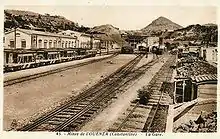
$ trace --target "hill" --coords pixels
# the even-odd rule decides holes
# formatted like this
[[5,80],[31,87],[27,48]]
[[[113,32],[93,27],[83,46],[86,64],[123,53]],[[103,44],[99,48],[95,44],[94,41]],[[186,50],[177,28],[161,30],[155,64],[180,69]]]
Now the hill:
[[121,45],[125,42],[124,41],[121,37],[120,33],[121,33],[119,29],[119,28],[114,27],[113,25],[107,24],[105,25],[96,26],[90,29],[89,32],[94,34],[97,33],[101,33],[105,34],[105,36],[107,35],[109,40],[113,40],[117,43]]
[[146,34],[154,34],[160,32],[162,32],[168,30],[175,30],[183,28],[183,27],[177,24],[166,18],[161,16],[162,17],[160,17],[153,21],[149,25],[142,29],[140,30]]
[[15,27],[17,27],[25,29],[30,29],[43,31],[52,32],[58,32],[64,30],[71,30],[88,33],[94,33],[92,34],[98,33],[100,38],[102,38],[105,40],[113,40],[118,43],[120,44],[124,42],[124,41],[121,37],[119,30],[119,28],[117,28],[109,24],[106,25],[96,26],[93,28],[86,27],[82,26],[79,26],[78,23],[69,20],[62,16],[46,14],[43,15],[41,14],[29,11],[13,10],[12,10],[6,9],[8,10],[4,10],[5,19],[4,20],[4,30],[6,31],[11,29]]
[[176,40],[187,41],[185,40],[193,41],[201,41],[202,43],[217,42],[218,34],[218,29],[217,25],[213,24],[209,25],[203,25],[197,24],[195,25],[190,25],[184,28],[176,30],[165,37],[168,38],[174,38],[172,39]]
[[6,32],[9,29],[16,27],[24,28],[25,29],[29,29],[42,30],[50,32],[58,32],[61,30],[73,30],[77,31],[84,32],[88,31],[90,29],[88,27],[80,26],[76,23],[67,19],[64,17],[56,15],[53,16],[48,14],[44,14],[44,15],[37,13],[29,11],[13,10],[12,10],[6,9],[8,10],[4,10],[5,19],[4,20],[4,28]]

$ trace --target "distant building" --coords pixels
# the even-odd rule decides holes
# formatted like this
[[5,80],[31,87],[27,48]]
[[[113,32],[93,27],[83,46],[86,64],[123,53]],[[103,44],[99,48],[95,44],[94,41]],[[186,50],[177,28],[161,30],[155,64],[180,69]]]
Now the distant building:
[[217,51],[218,47],[213,47],[203,48],[202,46],[201,53],[201,57],[205,60],[211,63],[213,63],[217,64],[218,56],[218,49]]
[[187,48],[189,53],[195,56],[200,57],[201,57],[201,46],[188,46]]
[[128,45],[132,47],[133,49],[137,49],[137,45],[138,45],[143,42],[146,42],[143,40],[149,36],[143,35],[132,35],[128,34],[121,37],[124,39],[127,43],[128,41]]
[[148,38],[144,39],[144,41],[148,47],[153,45],[157,43],[159,43],[159,37],[146,37]]
[[76,44],[77,48],[82,48],[91,49],[92,46],[91,45],[92,41],[91,43],[92,39],[92,35],[80,32],[69,30],[65,30],[67,31],[62,31],[57,34],[68,35],[74,37],[76,37]]
[[100,39],[96,38],[93,38],[93,49],[98,50],[102,49],[99,47],[101,47],[101,43]]

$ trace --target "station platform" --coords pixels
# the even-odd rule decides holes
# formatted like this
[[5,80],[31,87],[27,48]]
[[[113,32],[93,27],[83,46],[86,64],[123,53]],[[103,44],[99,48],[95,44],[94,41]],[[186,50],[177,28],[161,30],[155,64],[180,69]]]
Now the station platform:
[[110,57],[111,56],[113,55],[111,53],[110,55],[106,55],[93,57],[79,60],[75,60],[73,61],[67,62],[56,64],[44,66],[36,68],[28,69],[12,72],[4,73],[4,82],[7,81],[14,80],[19,78],[28,77],[26,76],[31,76],[45,72],[51,71],[52,70],[61,69],[66,67],[75,65],[87,62],[94,60],[96,60]]

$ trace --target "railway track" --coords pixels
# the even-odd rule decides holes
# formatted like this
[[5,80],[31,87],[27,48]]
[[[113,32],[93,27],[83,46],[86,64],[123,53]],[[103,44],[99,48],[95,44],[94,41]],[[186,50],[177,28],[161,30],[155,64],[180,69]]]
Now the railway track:
[[166,126],[166,121],[168,110],[169,105],[165,105],[161,104],[164,92],[166,88],[166,84],[165,86],[162,86],[163,81],[165,83],[171,80],[173,72],[173,70],[174,69],[170,68],[175,61],[175,55],[173,55],[163,66],[160,70],[158,74],[156,76],[158,80],[154,81],[153,82],[153,83],[158,84],[160,84],[160,88],[159,86],[155,86],[160,90],[156,90],[158,91],[160,95],[158,100],[155,106],[155,104],[154,104],[149,115],[144,127],[143,131],[148,132],[165,132]]
[[135,65],[142,59],[143,55],[139,55],[133,60],[123,66],[115,72],[92,87],[79,95],[77,98],[75,98],[66,104],[43,116],[31,122],[18,130],[21,131],[78,131],[83,125],[94,117],[98,112],[103,110],[107,106],[111,103],[112,98],[116,97],[116,94],[120,92],[128,86],[130,82],[138,78],[145,73],[147,69],[151,67],[156,63],[157,63],[159,59],[155,59],[148,63],[134,70]]
[[100,61],[112,58],[118,55],[119,54],[113,54],[113,55],[109,57],[105,57],[100,59],[96,59],[89,61],[81,63],[74,65],[69,66],[56,69],[40,73],[27,76],[14,79],[4,81],[4,87],[7,86],[12,85],[18,83],[19,83],[30,80],[45,76],[56,73],[70,69],[86,65],[97,62],[101,62]]
[[[172,77],[173,70],[170,67],[173,63],[175,59],[175,56],[171,56],[152,79],[148,85],[148,88],[153,90],[152,94],[150,95],[158,95],[160,96],[155,99],[154,97],[154,102],[152,103],[149,99],[149,103],[145,106],[139,103],[139,101],[134,104],[131,104],[130,109],[127,110],[127,114],[124,115],[123,118],[119,118],[120,122],[116,122],[113,126],[113,127],[109,129],[109,131],[118,132],[127,132],[142,131],[153,132],[155,121],[158,121],[156,117],[160,114],[158,112],[164,109],[161,107],[168,107],[166,106],[160,105],[161,100],[163,96],[163,94],[165,87],[162,88],[162,91],[161,89],[162,83],[165,82],[169,81]],[[147,119],[147,121],[143,122],[144,121],[139,118],[141,117],[145,117],[146,113],[146,112],[140,110],[143,109],[150,109],[151,107],[151,110]],[[144,128],[138,127],[138,125],[143,125],[144,122]],[[152,107],[147,105],[153,105]],[[146,119],[144,118],[143,118],[141,119]]]
[[92,118],[92,116],[106,106],[110,99],[111,100],[115,95],[115,94],[119,88],[123,86],[125,83],[129,81],[129,79],[125,77],[130,73],[136,64],[142,59],[143,55],[140,55],[120,68],[115,72],[92,87],[87,90],[83,92],[76,98],[72,98],[72,100],[67,103],[66,104],[43,116],[31,122],[20,129],[17,130],[22,131],[68,131],[75,130],[79,129],[81,125],[87,121]]

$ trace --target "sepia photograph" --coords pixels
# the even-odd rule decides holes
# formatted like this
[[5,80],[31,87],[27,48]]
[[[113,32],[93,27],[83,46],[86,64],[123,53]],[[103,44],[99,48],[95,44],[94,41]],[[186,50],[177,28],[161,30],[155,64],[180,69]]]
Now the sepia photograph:
[[48,132],[118,132],[126,134],[130,134],[139,132],[144,133],[217,133],[217,78],[218,42],[217,7],[209,6],[125,6],[110,6],[38,5],[9,5],[4,7],[3,66],[3,130],[7,131],[24,132],[22,131],[35,132],[43,131]]

